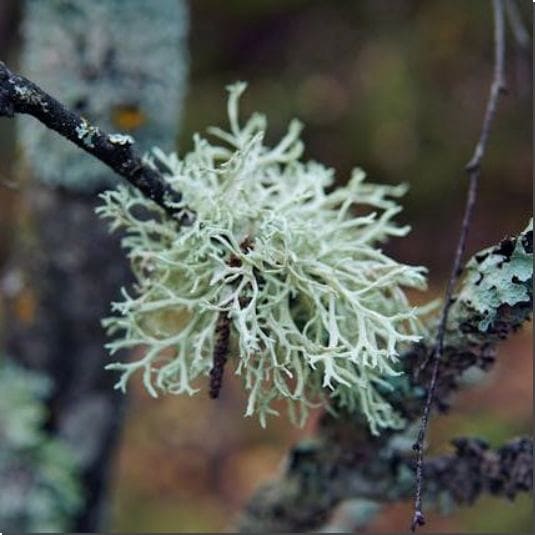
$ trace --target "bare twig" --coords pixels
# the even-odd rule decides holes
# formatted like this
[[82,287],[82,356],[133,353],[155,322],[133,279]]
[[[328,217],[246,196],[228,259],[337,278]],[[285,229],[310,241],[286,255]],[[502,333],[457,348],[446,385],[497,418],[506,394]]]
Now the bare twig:
[[444,340],[449,313],[452,302],[453,291],[460,273],[461,264],[466,245],[466,239],[470,224],[476,199],[482,159],[485,152],[493,120],[495,116],[499,95],[506,91],[505,80],[505,36],[503,0],[493,0],[495,53],[494,73],[480,136],[471,159],[466,166],[469,179],[469,185],[462,225],[452,267],[445,294],[444,304],[439,324],[434,348],[431,354],[433,365],[432,375],[427,392],[427,397],[423,412],[418,438],[414,446],[416,453],[416,487],[414,507],[411,529],[415,531],[417,527],[426,524],[422,506],[423,490],[424,447],[430,413],[437,381],[438,374],[444,350]]
[[210,386],[209,393],[211,398],[214,399],[218,398],[222,385],[225,365],[228,357],[230,330],[230,320],[225,312],[220,312],[216,326],[216,330],[215,343],[213,353],[213,365],[210,374]]
[[524,49],[528,49],[531,41],[530,36],[523,21],[515,0],[507,0],[505,4],[506,10],[507,18],[517,46]]
[[515,0],[507,0],[505,4],[507,19],[515,44],[513,59],[514,60],[515,90],[520,97],[527,97],[531,92],[531,49],[531,36],[526,27],[522,18],[522,14]]
[[145,164],[133,148],[133,139],[129,136],[105,133],[99,128],[90,124],[87,120],[67,108],[28,79],[12,73],[3,62],[0,62],[0,116],[12,117],[16,114],[29,114],[105,164],[165,210],[167,214],[176,219],[183,225],[192,224],[194,214],[183,207],[177,208],[182,198],[180,193],[172,189],[157,170]]

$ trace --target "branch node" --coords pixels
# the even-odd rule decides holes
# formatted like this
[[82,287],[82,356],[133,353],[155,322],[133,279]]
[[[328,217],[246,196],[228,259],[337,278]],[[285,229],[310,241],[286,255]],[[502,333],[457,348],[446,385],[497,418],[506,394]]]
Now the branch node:
[[426,524],[425,516],[424,515],[422,511],[418,510],[414,512],[412,521],[411,526],[411,532],[415,532],[417,528],[422,526]]

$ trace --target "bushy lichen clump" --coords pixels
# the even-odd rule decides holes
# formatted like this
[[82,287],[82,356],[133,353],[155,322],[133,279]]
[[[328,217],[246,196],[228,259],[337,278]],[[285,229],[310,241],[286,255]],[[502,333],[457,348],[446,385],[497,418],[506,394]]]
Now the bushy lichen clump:
[[392,218],[401,210],[394,200],[403,194],[406,188],[366,183],[363,171],[357,168],[346,186],[327,193],[334,180],[333,171],[316,162],[301,163],[300,123],[292,122],[285,137],[272,149],[263,144],[267,119],[255,113],[242,127],[238,119],[238,100],[246,85],[238,84],[231,87],[228,107],[230,132],[213,127],[209,132],[222,143],[215,143],[195,135],[193,150],[182,159],[154,151],[160,166],[168,167],[167,181],[183,193],[184,203],[197,213],[193,226],[180,228],[136,191],[122,187],[104,194],[100,214],[112,220],[112,229],[125,228],[124,242],[138,282],[132,294],[123,291],[123,301],[112,305],[116,315],[105,322],[114,339],[109,345],[111,352],[144,344],[146,351],[139,360],[112,364],[108,367],[123,372],[117,386],[123,390],[132,374],[140,370],[148,392],[195,393],[211,368],[216,325],[222,313],[231,321],[230,363],[242,378],[248,393],[246,415],[257,414],[263,426],[267,415],[276,413],[271,403],[280,398],[288,400],[290,417],[302,424],[310,406],[336,398],[335,406],[364,412],[373,432],[401,421],[378,392],[397,371],[396,364],[399,344],[418,340],[418,313],[409,304],[402,287],[424,288],[424,270],[399,263],[382,253],[379,245],[390,236],[404,236],[410,229],[393,224]]

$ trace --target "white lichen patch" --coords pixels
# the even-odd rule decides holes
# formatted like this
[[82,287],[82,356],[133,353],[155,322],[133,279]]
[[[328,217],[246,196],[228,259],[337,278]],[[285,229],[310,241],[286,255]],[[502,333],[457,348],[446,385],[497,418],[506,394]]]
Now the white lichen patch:
[[115,134],[110,134],[108,135],[108,139],[112,144],[117,145],[125,146],[134,144],[135,141],[133,137],[129,135],[119,134],[121,133],[117,133]]
[[144,346],[144,356],[132,362],[117,362],[107,367],[122,372],[117,387],[124,390],[131,375],[140,370],[146,388],[154,397],[160,392],[193,394],[206,385],[211,367],[217,317],[225,313],[231,322],[231,346],[227,368],[242,377],[248,398],[245,415],[257,414],[263,426],[268,414],[276,414],[273,401],[287,399],[291,419],[302,425],[311,407],[319,404],[364,413],[373,433],[402,422],[380,393],[389,387],[388,379],[399,373],[398,358],[401,345],[419,340],[418,311],[410,305],[402,287],[425,288],[424,269],[399,263],[381,251],[381,244],[391,236],[405,236],[410,228],[397,226],[392,219],[401,209],[396,202],[406,188],[368,183],[362,170],[356,169],[346,186],[327,192],[334,182],[333,170],[315,162],[301,162],[300,123],[292,122],[286,135],[274,148],[264,146],[266,118],[256,113],[242,126],[238,118],[238,102],[246,84],[231,86],[228,107],[230,130],[209,129],[216,141],[194,136],[194,149],[182,159],[155,150],[155,157],[170,170],[166,178],[172,187],[183,193],[183,202],[198,214],[193,226],[180,228],[138,192],[125,187],[104,193],[99,213],[110,219],[112,229],[122,228],[127,232],[123,241],[138,282],[131,292],[123,291],[123,301],[112,304],[115,315],[104,322],[114,339],[109,345],[110,352]]
[[21,85],[17,85],[15,81],[10,82],[14,85],[14,89],[18,96],[24,101],[29,104],[36,105],[40,106],[44,112],[48,110],[47,103],[43,99],[43,97],[39,93],[32,89]]
[[80,140],[82,140],[84,144],[88,147],[92,148],[94,147],[93,138],[99,131],[98,127],[95,127],[89,124],[89,122],[85,119],[83,117],[79,126],[77,126],[75,130]]

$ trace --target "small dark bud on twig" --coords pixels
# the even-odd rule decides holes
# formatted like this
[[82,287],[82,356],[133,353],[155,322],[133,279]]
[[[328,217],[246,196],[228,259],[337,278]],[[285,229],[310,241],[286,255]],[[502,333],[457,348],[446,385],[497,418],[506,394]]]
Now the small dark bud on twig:
[[217,321],[215,332],[216,337],[213,354],[213,366],[210,372],[210,387],[209,394],[212,399],[218,399],[222,385],[224,373],[224,368],[228,358],[229,341],[230,333],[230,321],[225,312],[221,312]]

